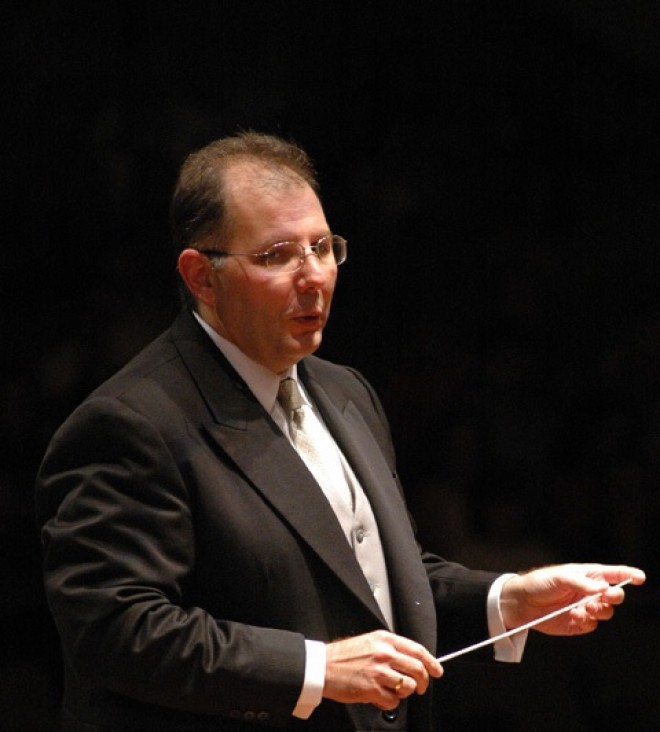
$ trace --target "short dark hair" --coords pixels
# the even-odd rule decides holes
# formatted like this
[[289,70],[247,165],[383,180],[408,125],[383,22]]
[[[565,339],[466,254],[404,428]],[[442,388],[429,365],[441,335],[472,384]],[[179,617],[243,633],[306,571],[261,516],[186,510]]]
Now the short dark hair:
[[217,140],[189,155],[182,166],[170,206],[170,223],[174,246],[177,253],[188,247],[194,248],[210,235],[221,245],[229,234],[231,223],[226,200],[226,182],[225,173],[230,165],[241,160],[252,161],[272,171],[287,174],[310,185],[317,192],[318,186],[315,170],[309,156],[297,145],[273,135],[248,131]]

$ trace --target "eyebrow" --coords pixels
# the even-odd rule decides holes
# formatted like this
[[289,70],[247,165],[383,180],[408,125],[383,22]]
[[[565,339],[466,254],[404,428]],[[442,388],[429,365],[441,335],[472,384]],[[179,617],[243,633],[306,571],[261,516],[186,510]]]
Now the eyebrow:
[[[265,249],[275,245],[288,242],[300,243],[300,239],[296,238],[281,238],[275,239],[269,244],[262,245]],[[320,240],[327,237],[332,236],[332,232],[329,228],[325,232],[319,235],[312,239],[311,243],[314,244]]]

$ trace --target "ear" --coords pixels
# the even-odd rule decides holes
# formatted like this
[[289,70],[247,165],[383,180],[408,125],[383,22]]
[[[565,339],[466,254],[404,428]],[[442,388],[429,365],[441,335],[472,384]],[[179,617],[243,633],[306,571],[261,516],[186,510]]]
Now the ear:
[[178,260],[178,270],[186,286],[196,300],[207,305],[212,305],[215,301],[215,275],[213,267],[209,259],[195,249],[187,248],[180,253]]

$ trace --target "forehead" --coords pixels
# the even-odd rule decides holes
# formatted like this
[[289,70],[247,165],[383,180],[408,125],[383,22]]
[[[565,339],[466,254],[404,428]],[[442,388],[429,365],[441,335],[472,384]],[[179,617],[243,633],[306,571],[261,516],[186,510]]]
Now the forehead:
[[224,184],[227,209],[234,232],[240,230],[242,234],[253,233],[263,235],[278,232],[284,237],[296,235],[294,229],[301,226],[327,227],[322,207],[318,197],[310,185],[294,172],[286,168],[251,161],[234,163],[226,172]]
[[257,160],[240,159],[228,165],[223,176],[223,186],[227,199],[233,203],[239,202],[244,199],[279,198],[292,191],[304,188],[307,184],[297,173],[283,166]]

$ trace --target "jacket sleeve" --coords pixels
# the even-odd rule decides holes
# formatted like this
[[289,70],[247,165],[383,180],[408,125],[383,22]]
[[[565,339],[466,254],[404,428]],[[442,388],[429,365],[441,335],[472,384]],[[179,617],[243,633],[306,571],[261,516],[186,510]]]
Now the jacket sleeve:
[[65,662],[85,683],[143,701],[199,713],[231,715],[242,709],[266,709],[272,723],[290,718],[303,682],[305,658],[304,638],[296,632],[252,626],[211,616],[204,609],[186,604],[186,589],[194,579],[195,552],[194,517],[180,459],[176,461],[160,429],[118,399],[98,397],[86,402],[57,433],[44,459],[37,482],[37,512],[42,531],[46,595],[61,638]]

